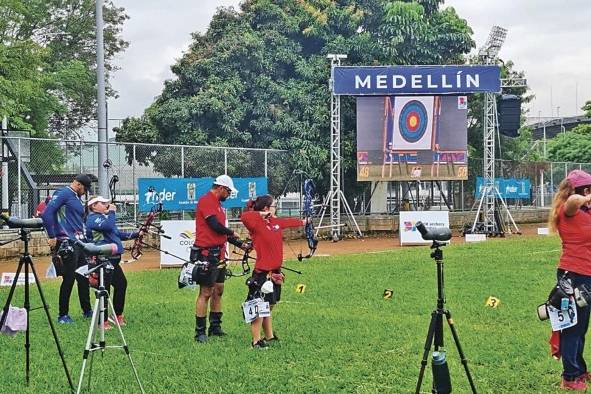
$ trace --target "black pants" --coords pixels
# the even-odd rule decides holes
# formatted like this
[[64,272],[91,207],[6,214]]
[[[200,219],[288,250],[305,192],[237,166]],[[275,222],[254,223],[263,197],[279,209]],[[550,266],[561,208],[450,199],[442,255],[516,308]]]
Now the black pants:
[[[83,313],[85,313],[91,310],[88,279],[85,277],[76,273],[75,270],[79,267],[86,264],[85,257],[82,249],[78,247],[74,247],[74,251],[71,257],[64,261],[64,269],[63,280],[60,287],[59,298],[59,315],[61,316],[69,314],[69,302],[75,280],[77,282],[78,294],[81,309]],[[61,241],[58,241],[58,248]]]
[[[127,280],[120,265],[120,257],[117,259],[110,259],[115,269],[109,274],[105,275],[105,288],[109,293],[111,297],[116,315],[122,315],[124,310],[127,284]],[[114,288],[112,293],[110,289],[111,285]]]

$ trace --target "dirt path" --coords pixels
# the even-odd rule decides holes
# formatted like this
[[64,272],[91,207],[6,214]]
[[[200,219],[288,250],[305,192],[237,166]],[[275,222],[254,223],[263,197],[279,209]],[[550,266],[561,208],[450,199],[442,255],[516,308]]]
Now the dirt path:
[[[377,237],[368,237],[361,239],[345,239],[338,242],[333,242],[325,240],[321,240],[316,251],[316,256],[328,256],[380,251],[393,250],[400,248],[399,240],[397,236],[387,237],[383,236]],[[160,252],[146,249],[140,260],[128,264],[124,264],[124,270],[128,272],[160,269]],[[284,244],[284,255],[286,259],[294,259],[299,252],[306,254],[308,250],[305,240],[295,240]],[[42,256],[36,259],[33,255],[36,270],[41,278],[45,278],[45,274],[50,262],[49,256]],[[545,224],[523,224],[519,226],[523,236],[531,237],[537,236],[537,227],[545,227]],[[0,273],[5,272],[15,272],[19,261],[4,260],[0,262]],[[463,243],[464,239],[459,234],[454,233],[453,243]],[[508,235],[508,237],[519,237],[519,235]],[[130,257],[126,254],[123,259],[127,259]]]

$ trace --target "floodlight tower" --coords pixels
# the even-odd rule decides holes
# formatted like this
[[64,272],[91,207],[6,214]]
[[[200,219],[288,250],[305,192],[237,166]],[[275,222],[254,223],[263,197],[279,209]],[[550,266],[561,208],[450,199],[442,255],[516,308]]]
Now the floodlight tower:
[[[496,97],[494,92],[486,92],[484,98],[484,117],[483,136],[484,152],[483,175],[483,198],[482,203],[484,232],[487,234],[499,234],[503,229],[499,229],[495,219],[495,202],[496,198],[495,191],[495,133],[498,127],[497,108]],[[478,56],[483,64],[496,64],[499,51],[506,38],[507,30],[498,26],[493,26],[488,38],[484,45],[479,50]],[[476,221],[475,221],[472,230],[474,232]]]

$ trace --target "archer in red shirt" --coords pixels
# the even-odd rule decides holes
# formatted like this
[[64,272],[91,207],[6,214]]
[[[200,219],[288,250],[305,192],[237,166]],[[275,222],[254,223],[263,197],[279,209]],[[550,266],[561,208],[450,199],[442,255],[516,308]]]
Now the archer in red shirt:
[[[198,201],[195,214],[196,232],[195,242],[191,250],[190,258],[191,262],[197,262],[197,282],[199,286],[199,293],[196,300],[196,319],[195,340],[201,343],[207,342],[209,336],[224,336],[225,334],[221,327],[222,317],[222,298],[226,273],[224,258],[225,248],[227,241],[245,250],[250,250],[250,244],[241,241],[236,233],[225,226],[226,216],[221,203],[237,191],[231,178],[225,174],[216,178],[210,191],[203,195]],[[209,317],[210,326],[206,336],[206,316],[209,303],[210,310]]]
[[[255,200],[250,200],[247,206],[247,211],[242,213],[241,220],[249,232],[256,254],[256,261],[253,275],[250,281],[248,300],[262,296],[261,287],[268,280],[273,281],[273,292],[264,294],[264,300],[270,303],[272,311],[274,304],[280,300],[281,286],[284,277],[280,270],[283,262],[283,229],[293,227],[300,227],[306,225],[306,220],[294,218],[279,218],[275,216],[275,207],[273,197],[269,195],[260,196]],[[251,323],[251,331],[253,339],[252,344],[253,348],[263,348],[268,346],[266,341],[277,340],[272,327],[272,316],[257,319]],[[260,331],[262,325],[266,339],[261,339]]]
[[[549,227],[553,230],[557,230],[562,242],[562,251],[557,271],[558,279],[565,277],[571,280],[573,288],[584,286],[591,289],[591,175],[582,170],[572,170],[560,184],[554,198],[549,218]],[[561,388],[570,390],[583,391],[587,390],[587,382],[591,381],[591,376],[588,371],[583,356],[585,337],[589,325],[590,311],[590,306],[581,307],[577,306],[577,325],[552,333],[551,342],[554,346],[558,335],[558,348],[563,364]]]

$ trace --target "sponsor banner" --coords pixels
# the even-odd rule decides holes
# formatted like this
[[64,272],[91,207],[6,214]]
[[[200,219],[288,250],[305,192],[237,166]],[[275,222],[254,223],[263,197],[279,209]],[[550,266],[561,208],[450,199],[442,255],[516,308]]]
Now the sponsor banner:
[[415,244],[430,244],[433,242],[424,240],[415,226],[416,222],[420,221],[427,227],[440,228],[442,227],[449,228],[449,211],[400,211],[399,222],[400,242],[401,246],[407,244],[411,245]]
[[[0,280],[0,286],[11,286],[13,282],[16,275],[16,273],[14,272],[3,272],[1,277]],[[17,285],[24,285],[25,283],[25,276],[24,272],[21,272],[17,280]],[[35,278],[33,273],[29,273],[29,281],[30,285],[35,283]]]
[[[144,212],[150,211],[156,202],[160,201],[163,205],[163,210],[168,211],[194,210],[197,202],[201,196],[209,191],[215,179],[216,178],[138,178],[139,211]],[[268,193],[267,182],[267,178],[263,177],[256,177],[252,178],[233,178],[234,185],[239,192],[233,194],[221,205],[225,208],[237,208],[244,207],[248,199],[257,197]]]
[[434,65],[430,66],[340,66],[334,67],[333,82],[333,93],[337,95],[376,95],[383,96],[387,95],[462,94],[482,92],[500,92],[500,68],[496,65]]
[[[161,220],[162,230],[172,239],[166,239],[165,237],[161,237],[161,249],[184,259],[189,260],[191,246],[194,244],[195,238],[195,220]],[[177,258],[162,252],[160,254],[160,267],[171,266],[180,266],[185,262]]]
[[[500,194],[503,199],[530,199],[531,183],[529,179],[525,178],[518,179],[514,178],[495,178],[495,185]],[[477,177],[476,181],[475,198],[480,198],[482,194],[483,184],[483,177]]]

